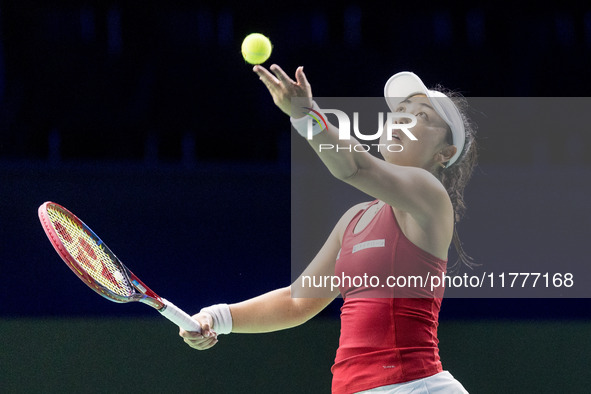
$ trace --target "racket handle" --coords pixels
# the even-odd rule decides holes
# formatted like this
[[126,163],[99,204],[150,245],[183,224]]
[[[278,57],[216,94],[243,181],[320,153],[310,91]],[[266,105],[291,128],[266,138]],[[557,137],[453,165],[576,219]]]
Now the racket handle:
[[201,327],[199,323],[186,313],[182,310],[170,302],[165,299],[161,299],[165,306],[161,309],[159,311],[162,315],[186,331],[193,332],[201,332]]

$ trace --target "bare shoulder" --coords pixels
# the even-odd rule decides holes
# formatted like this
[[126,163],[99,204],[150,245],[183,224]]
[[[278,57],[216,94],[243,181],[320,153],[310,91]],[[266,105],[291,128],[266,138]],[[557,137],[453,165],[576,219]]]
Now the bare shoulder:
[[348,225],[356,214],[363,209],[364,209],[373,201],[366,201],[368,202],[363,202],[355,205],[348,209],[341,217],[335,227],[336,233],[337,231],[339,241],[342,240],[345,231]]

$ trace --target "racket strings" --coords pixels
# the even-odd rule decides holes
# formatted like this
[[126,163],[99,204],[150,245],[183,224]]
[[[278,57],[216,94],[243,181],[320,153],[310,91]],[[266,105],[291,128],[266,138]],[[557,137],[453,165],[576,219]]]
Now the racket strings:
[[79,266],[97,282],[101,285],[114,293],[124,296],[131,296],[134,292],[133,288],[116,259],[101,242],[91,235],[81,224],[59,210],[48,207],[47,212],[51,222],[59,238],[70,255],[78,262]]

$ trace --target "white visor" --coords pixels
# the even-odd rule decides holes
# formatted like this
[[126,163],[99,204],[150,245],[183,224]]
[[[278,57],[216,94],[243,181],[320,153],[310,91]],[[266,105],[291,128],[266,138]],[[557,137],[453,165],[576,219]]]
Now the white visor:
[[464,147],[465,139],[465,131],[463,119],[459,111],[451,99],[444,94],[440,92],[428,89],[417,75],[411,72],[399,72],[391,77],[385,84],[384,95],[387,103],[391,111],[395,112],[400,100],[416,94],[423,94],[429,98],[434,109],[437,113],[449,126],[452,132],[453,144],[457,148],[457,152],[448,162],[446,168],[455,163],[460,156]]

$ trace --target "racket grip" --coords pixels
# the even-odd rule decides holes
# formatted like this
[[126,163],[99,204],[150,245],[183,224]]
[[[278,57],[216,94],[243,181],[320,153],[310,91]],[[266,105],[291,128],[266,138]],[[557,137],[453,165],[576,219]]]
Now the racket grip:
[[161,309],[159,311],[162,315],[186,331],[193,332],[197,332],[201,333],[201,328],[200,324],[185,312],[167,300],[165,299],[161,299],[165,306]]

